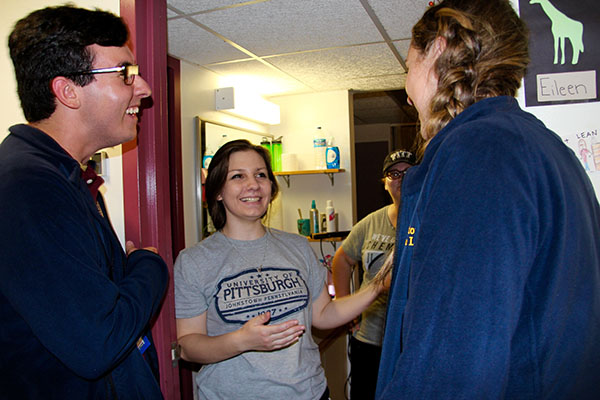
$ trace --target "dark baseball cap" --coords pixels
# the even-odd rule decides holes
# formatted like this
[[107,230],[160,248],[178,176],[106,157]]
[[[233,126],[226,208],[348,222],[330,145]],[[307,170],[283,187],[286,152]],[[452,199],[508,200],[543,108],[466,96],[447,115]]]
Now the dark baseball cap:
[[403,162],[411,165],[415,165],[416,161],[416,157],[412,152],[405,150],[395,150],[387,155],[383,163],[383,173],[385,174],[389,168],[398,163]]

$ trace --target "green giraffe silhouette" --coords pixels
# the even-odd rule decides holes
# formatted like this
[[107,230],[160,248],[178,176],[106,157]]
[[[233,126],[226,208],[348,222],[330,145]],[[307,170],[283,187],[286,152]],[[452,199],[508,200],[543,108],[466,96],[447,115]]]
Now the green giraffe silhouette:
[[584,52],[583,35],[583,24],[568,17],[557,9],[547,0],[530,0],[529,4],[540,4],[544,12],[551,21],[551,29],[554,39],[554,64],[558,64],[558,54],[560,49],[562,54],[561,59],[561,64],[565,64],[565,37],[570,40],[573,50],[573,54],[571,64],[578,64],[579,54]]

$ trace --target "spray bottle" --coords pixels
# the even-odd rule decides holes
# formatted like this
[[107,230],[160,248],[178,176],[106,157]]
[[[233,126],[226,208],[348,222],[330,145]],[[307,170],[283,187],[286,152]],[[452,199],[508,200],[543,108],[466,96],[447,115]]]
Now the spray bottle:
[[332,200],[327,200],[326,215],[326,224],[327,232],[334,232],[336,231],[335,222],[335,209],[334,209]]
[[316,207],[316,203],[313,199],[310,211],[310,224],[311,234],[319,233],[320,220],[319,213],[319,212]]

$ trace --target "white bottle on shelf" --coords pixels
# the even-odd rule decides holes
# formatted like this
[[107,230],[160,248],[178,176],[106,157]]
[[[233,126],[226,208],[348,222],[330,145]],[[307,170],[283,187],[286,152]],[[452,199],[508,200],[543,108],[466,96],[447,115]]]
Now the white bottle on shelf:
[[314,164],[314,169],[326,169],[326,151],[327,145],[326,141],[322,127],[318,126],[315,133],[313,140]]
[[326,213],[326,224],[327,232],[334,232],[336,231],[335,224],[335,209],[334,209],[332,200],[327,200]]

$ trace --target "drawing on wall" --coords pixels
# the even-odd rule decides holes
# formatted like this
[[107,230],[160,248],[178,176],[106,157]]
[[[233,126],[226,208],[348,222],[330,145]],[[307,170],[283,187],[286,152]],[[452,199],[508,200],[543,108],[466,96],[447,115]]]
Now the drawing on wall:
[[568,0],[519,0],[519,13],[530,29],[530,51],[531,61],[525,77],[525,101],[527,106],[535,106],[599,101],[597,79],[600,69],[600,5],[597,0],[582,0],[575,2]]
[[563,138],[564,142],[572,149],[580,160],[587,173],[600,172],[600,136],[598,136],[598,128],[594,129],[572,133],[567,135]]

